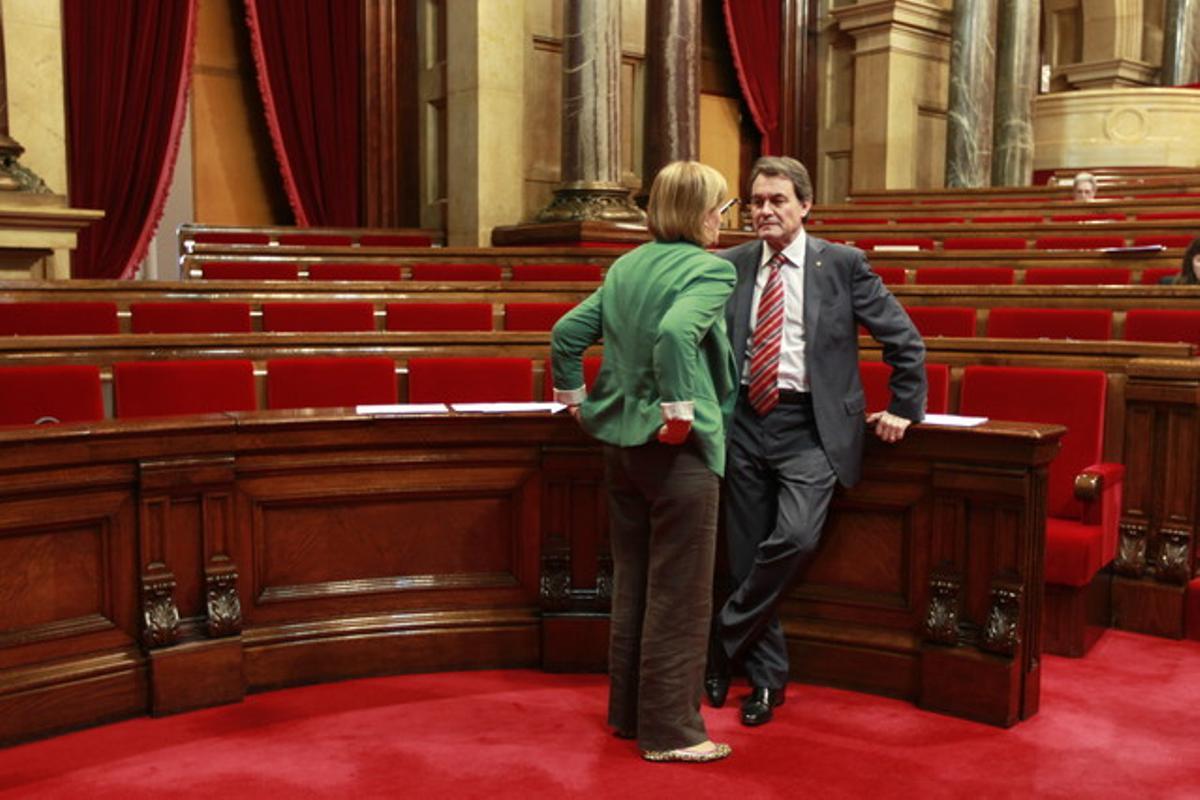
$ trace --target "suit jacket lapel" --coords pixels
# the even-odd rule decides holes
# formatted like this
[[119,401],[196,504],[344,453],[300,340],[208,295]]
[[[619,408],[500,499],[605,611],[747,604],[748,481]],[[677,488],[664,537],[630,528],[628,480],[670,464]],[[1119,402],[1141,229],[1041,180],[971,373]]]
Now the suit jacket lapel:
[[733,326],[729,333],[733,339],[733,346],[739,380],[743,369],[749,332],[749,321],[757,271],[761,258],[763,244],[759,241],[757,247],[747,247],[740,255],[735,265],[738,275],[733,305]]
[[818,327],[821,302],[820,289],[821,283],[820,276],[823,269],[822,254],[824,247],[824,242],[809,235],[807,239],[804,269],[804,291],[803,308],[806,346],[814,340]]

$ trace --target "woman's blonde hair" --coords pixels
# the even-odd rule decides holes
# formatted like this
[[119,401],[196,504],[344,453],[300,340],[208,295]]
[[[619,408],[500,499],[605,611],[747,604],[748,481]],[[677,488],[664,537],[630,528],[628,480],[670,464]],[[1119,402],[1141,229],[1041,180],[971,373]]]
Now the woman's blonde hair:
[[695,161],[677,161],[667,165],[658,172],[651,187],[647,208],[648,226],[655,239],[661,242],[686,240],[705,247],[715,239],[715,233],[706,232],[704,226],[705,216],[721,202],[727,192],[727,181],[716,169]]

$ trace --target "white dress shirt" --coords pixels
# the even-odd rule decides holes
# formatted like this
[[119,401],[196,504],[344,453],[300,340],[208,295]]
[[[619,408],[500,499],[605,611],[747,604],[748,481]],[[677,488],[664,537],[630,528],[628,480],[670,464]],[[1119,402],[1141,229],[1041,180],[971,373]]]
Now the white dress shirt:
[[[787,261],[781,268],[781,277],[784,282],[784,318],[778,379],[778,388],[808,392],[809,388],[805,364],[805,337],[803,313],[805,256],[807,239],[806,233],[802,228],[798,235],[783,251]],[[748,383],[752,355],[751,346],[756,325],[759,301],[770,272],[766,266],[774,254],[770,247],[764,243],[753,295],[745,361],[742,370],[743,384]]]

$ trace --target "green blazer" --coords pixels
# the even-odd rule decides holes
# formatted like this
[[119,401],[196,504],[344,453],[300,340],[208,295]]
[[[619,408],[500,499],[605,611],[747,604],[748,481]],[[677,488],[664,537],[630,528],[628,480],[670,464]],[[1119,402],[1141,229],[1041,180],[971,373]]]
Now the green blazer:
[[559,390],[583,387],[582,353],[603,337],[604,357],[600,371],[580,410],[584,429],[603,442],[623,447],[638,446],[651,441],[664,421],[660,404],[691,400],[695,407],[691,433],[706,462],[716,475],[724,474],[726,429],[737,396],[736,367],[725,327],[724,309],[737,280],[733,265],[689,242],[648,243],[622,256],[608,269],[603,285],[556,323],[551,343],[554,384]]

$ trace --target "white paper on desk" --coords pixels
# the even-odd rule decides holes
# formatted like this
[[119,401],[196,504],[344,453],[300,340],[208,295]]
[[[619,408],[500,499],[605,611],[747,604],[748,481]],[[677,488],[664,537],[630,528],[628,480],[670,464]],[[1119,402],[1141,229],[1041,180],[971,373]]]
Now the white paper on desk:
[[926,414],[922,421],[924,423],[946,426],[959,427],[972,427],[980,425],[988,421],[988,417],[972,416],[965,416],[946,414]]
[[428,403],[424,404],[377,404],[359,405],[355,407],[355,413],[361,415],[400,415],[423,414],[444,414],[449,412],[449,408],[444,403]]
[[454,403],[450,406],[455,412],[478,413],[544,412],[553,413],[563,410],[566,406],[560,403],[548,402],[491,402],[489,403]]

